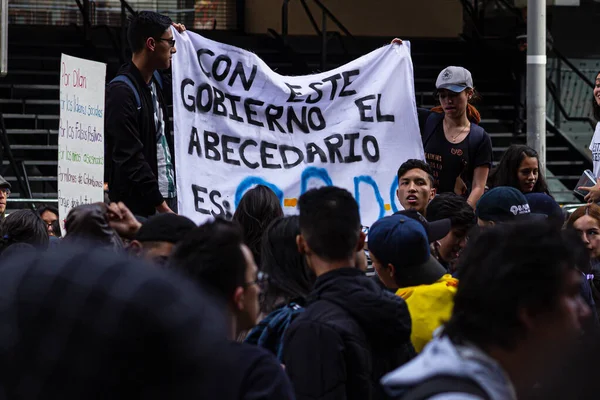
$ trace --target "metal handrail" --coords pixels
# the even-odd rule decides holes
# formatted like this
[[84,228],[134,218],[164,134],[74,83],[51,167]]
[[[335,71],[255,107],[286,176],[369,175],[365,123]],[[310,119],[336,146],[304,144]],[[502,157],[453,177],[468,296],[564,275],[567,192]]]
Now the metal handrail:
[[[321,61],[321,71],[325,70],[327,62],[327,43],[329,34],[338,39],[343,50],[346,55],[348,54],[347,48],[344,44],[342,36],[339,32],[327,32],[327,19],[330,19],[344,35],[353,39],[355,38],[337,17],[319,0],[312,0],[315,5],[321,10],[322,14],[321,28],[320,29],[314,16],[307,3],[307,0],[299,0],[316,34],[322,38]],[[289,19],[289,6],[290,0],[283,0],[282,7],[282,29],[281,38],[284,46],[288,47]]]
[[553,47],[551,51],[558,58],[568,66],[577,75],[589,86],[592,88],[595,86],[593,82],[578,68],[560,52],[554,47]]
[[595,123],[591,118],[587,117],[573,117],[569,115],[564,107],[556,90],[555,84],[548,78],[546,82],[547,87],[548,91],[553,99],[556,107],[567,121],[582,122],[586,122],[590,125],[592,129],[595,129]]
[[7,203],[58,203],[58,199],[50,198],[16,198],[10,197],[6,199]]

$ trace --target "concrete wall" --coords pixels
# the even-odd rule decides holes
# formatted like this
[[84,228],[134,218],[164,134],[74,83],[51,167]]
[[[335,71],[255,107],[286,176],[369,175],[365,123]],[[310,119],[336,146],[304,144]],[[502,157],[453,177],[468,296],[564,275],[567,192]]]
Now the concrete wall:
[[[463,14],[460,1],[454,0],[322,0],[323,4],[336,16],[353,35],[360,36],[395,36],[407,38],[414,37],[457,37],[462,33],[463,23]],[[270,27],[281,33],[281,16],[282,0],[246,0],[246,33],[264,34]],[[314,31],[303,8],[298,0],[291,0],[289,10],[289,35],[314,35]],[[306,0],[320,26],[321,20],[321,13],[311,0]],[[334,30],[334,24],[328,21],[328,30]]]

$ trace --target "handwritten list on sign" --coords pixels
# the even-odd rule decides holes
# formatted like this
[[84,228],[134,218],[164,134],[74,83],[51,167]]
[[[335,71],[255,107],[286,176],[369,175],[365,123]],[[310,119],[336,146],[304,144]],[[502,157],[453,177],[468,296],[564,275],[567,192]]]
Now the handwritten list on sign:
[[105,82],[106,64],[95,62],[62,54],[60,78],[60,118],[58,148],[58,193],[61,228],[65,229],[64,222],[70,210],[78,205],[104,201],[104,126]]

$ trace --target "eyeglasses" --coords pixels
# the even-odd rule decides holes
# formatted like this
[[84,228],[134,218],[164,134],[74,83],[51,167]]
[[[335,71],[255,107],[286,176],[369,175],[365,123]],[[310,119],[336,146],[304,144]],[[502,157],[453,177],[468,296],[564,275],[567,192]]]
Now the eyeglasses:
[[260,286],[268,282],[268,278],[269,279],[267,274],[262,272],[258,272],[256,280],[250,282],[246,282],[243,287],[247,287],[255,284],[259,286]]
[[11,190],[8,188],[0,188],[0,192],[4,194],[7,198],[11,193]]
[[175,39],[161,38],[156,38],[156,40],[164,41],[168,43],[171,46],[169,47],[174,47],[176,42]]

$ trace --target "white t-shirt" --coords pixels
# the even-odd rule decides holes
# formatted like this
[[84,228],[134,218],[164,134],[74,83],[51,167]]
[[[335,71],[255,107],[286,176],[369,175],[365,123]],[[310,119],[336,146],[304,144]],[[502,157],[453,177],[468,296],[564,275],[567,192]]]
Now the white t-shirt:
[[593,172],[595,177],[600,179],[600,122],[597,123],[595,131],[591,142],[589,148],[592,153],[593,167]]

